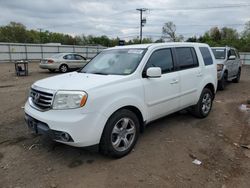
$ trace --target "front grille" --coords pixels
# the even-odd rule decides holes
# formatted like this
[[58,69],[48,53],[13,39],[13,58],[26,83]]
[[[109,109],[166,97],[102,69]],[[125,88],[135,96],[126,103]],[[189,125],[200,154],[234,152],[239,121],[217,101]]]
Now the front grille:
[[53,94],[54,93],[50,93],[42,91],[40,91],[32,88],[31,87],[30,96],[34,105],[39,108],[43,110],[48,109],[52,106]]

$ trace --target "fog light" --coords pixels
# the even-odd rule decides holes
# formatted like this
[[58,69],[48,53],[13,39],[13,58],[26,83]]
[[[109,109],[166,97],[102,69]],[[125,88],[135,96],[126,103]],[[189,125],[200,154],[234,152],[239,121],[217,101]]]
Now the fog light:
[[70,140],[71,138],[69,134],[65,132],[62,132],[60,135],[61,140],[65,142],[71,141]]

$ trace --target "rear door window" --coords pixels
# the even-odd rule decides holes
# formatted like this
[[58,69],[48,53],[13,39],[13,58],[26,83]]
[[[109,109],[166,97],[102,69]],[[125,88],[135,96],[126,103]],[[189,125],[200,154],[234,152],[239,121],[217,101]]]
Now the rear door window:
[[73,54],[67,54],[69,55],[65,55],[63,58],[67,60],[75,60],[75,58]]
[[173,71],[174,67],[173,60],[172,56],[171,49],[161,49],[159,50],[155,50],[157,51],[153,52],[146,65],[144,71],[150,67],[160,67],[162,70],[162,74]]
[[207,66],[208,65],[212,65],[213,64],[213,60],[210,52],[208,48],[206,47],[199,47],[201,53],[205,64]]
[[180,70],[196,67],[198,67],[199,66],[198,61],[194,48],[188,47],[177,47],[179,48],[175,48],[176,54],[178,61],[178,63]]
[[85,58],[80,55],[76,54],[74,56],[76,61],[77,60],[87,60]]

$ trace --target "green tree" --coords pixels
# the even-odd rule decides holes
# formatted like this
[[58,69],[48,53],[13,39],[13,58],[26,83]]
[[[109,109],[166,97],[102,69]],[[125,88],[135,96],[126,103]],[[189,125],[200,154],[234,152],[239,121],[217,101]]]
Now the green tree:
[[239,36],[239,35],[236,29],[229,28],[227,27],[223,27],[220,32],[221,34],[221,39],[224,40],[230,40],[228,41],[238,40]]
[[0,41],[5,42],[20,42],[18,43],[26,42],[28,36],[27,35],[26,28],[23,24],[15,22],[11,22],[8,25],[0,28]]
[[190,42],[198,42],[198,40],[196,36],[194,36],[189,38],[185,41]]

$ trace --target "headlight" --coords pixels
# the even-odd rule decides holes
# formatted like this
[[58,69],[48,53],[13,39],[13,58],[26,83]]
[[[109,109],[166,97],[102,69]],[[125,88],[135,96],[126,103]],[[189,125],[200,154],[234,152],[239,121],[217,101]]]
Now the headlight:
[[71,109],[83,107],[86,103],[87,99],[87,93],[86,93],[82,91],[58,91],[56,94],[54,99],[52,108],[57,110],[60,109],[60,110],[65,109]]
[[222,71],[224,66],[223,64],[217,64],[217,71]]

